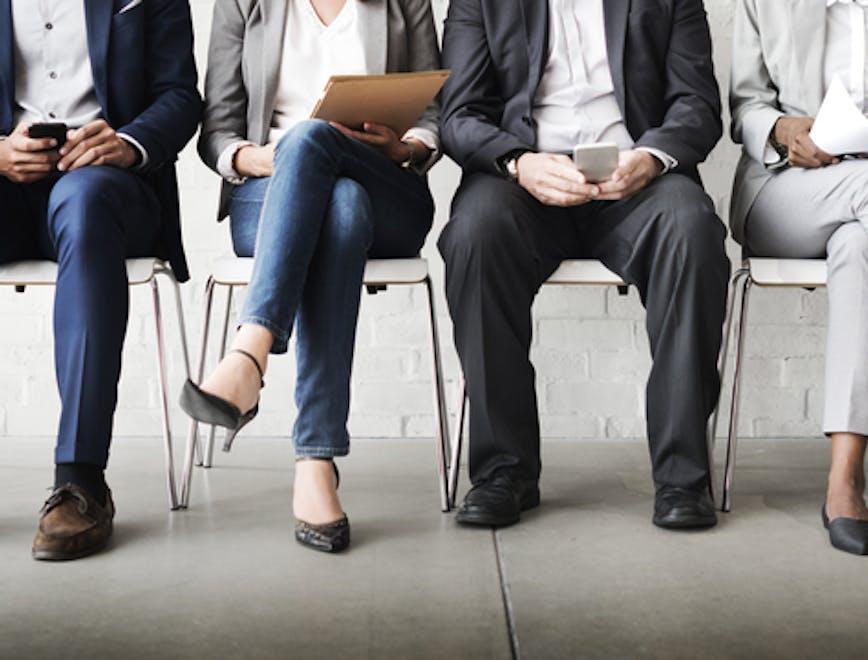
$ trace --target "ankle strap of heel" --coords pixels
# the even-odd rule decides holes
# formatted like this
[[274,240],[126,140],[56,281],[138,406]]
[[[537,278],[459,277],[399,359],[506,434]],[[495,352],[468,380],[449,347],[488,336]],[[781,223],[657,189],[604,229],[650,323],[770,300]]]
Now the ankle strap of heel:
[[253,363],[257,370],[259,374],[260,378],[260,388],[265,388],[264,376],[264,372],[261,366],[255,356],[248,352],[242,349],[234,349],[228,352],[240,354],[246,357]]

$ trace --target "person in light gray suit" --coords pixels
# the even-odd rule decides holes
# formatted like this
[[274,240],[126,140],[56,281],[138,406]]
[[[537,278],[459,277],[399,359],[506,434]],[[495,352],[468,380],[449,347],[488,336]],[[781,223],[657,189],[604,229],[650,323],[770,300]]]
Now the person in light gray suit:
[[829,306],[824,432],[831,438],[832,462],[822,517],[835,547],[856,554],[868,555],[868,511],[864,499],[865,479],[864,462],[868,432],[868,188],[868,161],[824,152],[813,143],[809,133],[829,84],[839,76],[859,108],[868,112],[866,38],[868,31],[868,4],[862,0],[790,0],[783,2],[737,0],[734,28],[731,98],[733,140],[744,145],[734,184],[731,217],[733,235],[750,256],[827,259]]
[[433,222],[433,203],[425,174],[439,156],[439,108],[433,103],[411,130],[399,136],[390,127],[367,123],[359,130],[308,118],[329,76],[340,74],[375,74],[439,69],[440,57],[430,0],[292,0],[283,3],[254,0],[216,0],[206,88],[206,107],[199,149],[204,162],[224,178],[219,217],[229,216],[235,253],[256,260],[232,350],[200,386],[187,381],[180,404],[196,420],[229,428],[227,450],[238,431],[256,416],[268,353],[285,353],[293,326],[297,336],[298,370],[296,386],[297,417],[293,434],[297,463],[294,494],[297,541],[316,550],[336,552],[350,545],[349,524],[337,496],[338,474],[332,459],[348,454],[349,386],[361,287],[367,258],[416,257]]

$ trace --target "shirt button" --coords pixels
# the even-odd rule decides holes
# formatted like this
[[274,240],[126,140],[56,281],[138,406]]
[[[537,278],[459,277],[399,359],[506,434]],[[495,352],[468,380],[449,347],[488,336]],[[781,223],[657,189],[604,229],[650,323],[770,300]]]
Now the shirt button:
[[51,119],[55,119],[56,118],[56,114],[53,112],[48,112],[49,116]]
[[52,23],[48,22],[44,26],[46,30],[52,30],[53,28],[54,27]]
[[48,76],[52,79],[56,79],[57,78],[57,74],[55,71],[51,71]]

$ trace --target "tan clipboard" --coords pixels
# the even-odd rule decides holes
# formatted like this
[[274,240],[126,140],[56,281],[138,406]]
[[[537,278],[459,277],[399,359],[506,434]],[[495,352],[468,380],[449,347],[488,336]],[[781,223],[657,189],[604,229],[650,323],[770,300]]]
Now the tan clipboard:
[[375,75],[355,75],[333,76],[329,79],[320,98],[311,114],[311,118],[337,122],[358,130],[365,121],[390,126],[399,136],[404,134],[419,118],[441,89],[449,75],[449,70]]

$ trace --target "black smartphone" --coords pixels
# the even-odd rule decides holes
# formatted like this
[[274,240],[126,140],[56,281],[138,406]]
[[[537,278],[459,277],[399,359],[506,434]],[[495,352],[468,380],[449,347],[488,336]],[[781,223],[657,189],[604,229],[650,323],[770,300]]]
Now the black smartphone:
[[28,130],[29,137],[35,139],[52,138],[56,140],[58,149],[66,143],[67,139],[67,132],[68,128],[66,124],[62,123],[35,123],[30,126]]

